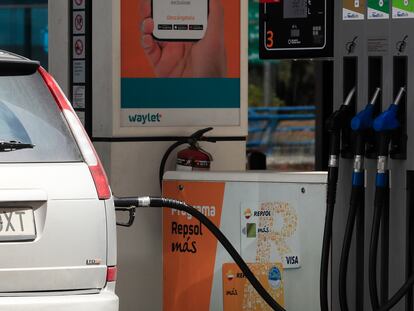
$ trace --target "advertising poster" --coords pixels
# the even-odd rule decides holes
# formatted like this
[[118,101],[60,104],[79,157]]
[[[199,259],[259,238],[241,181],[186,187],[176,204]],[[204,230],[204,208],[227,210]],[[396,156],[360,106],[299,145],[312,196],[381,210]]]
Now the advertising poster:
[[241,99],[240,80],[240,0],[121,0],[121,127],[169,127],[192,126],[238,126],[240,122],[240,103]]
[[[163,210],[163,310],[168,311],[193,310],[210,310],[210,304],[215,266],[215,261],[218,241],[199,221],[187,213],[174,210]],[[213,222],[216,226],[220,227],[225,183],[221,182],[194,183],[186,182],[178,183],[172,182],[163,184],[163,194],[167,197],[185,201],[196,208]]]
[[393,0],[392,3],[392,10],[393,18],[396,19],[410,18],[414,18],[414,0]]
[[[223,288],[223,311],[247,310],[264,311],[272,311],[272,308],[268,306],[251,285],[238,266],[234,263],[225,263],[222,268]],[[274,263],[250,263],[249,267],[264,287],[278,303],[279,305],[284,306],[283,268],[280,264]]]
[[390,13],[390,5],[389,0],[368,0],[368,19],[389,19]]
[[284,269],[289,269],[300,268],[301,261],[300,248],[300,243],[297,229],[298,225],[298,216],[295,208],[288,202],[243,202],[241,205],[241,252],[243,257],[249,262],[260,262],[264,263],[273,262],[281,263]]
[[366,0],[343,0],[343,20],[364,20],[365,16]]

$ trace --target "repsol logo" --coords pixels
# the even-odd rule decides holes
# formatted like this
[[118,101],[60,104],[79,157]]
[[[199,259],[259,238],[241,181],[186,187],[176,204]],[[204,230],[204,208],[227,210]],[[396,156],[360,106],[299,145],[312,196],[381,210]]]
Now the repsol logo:
[[145,114],[137,114],[129,115],[129,121],[132,123],[139,123],[143,125],[150,123],[157,123],[161,122],[162,115],[159,113],[153,114],[155,113],[149,113]]
[[271,215],[271,211],[254,211],[254,216],[259,217],[270,217]]

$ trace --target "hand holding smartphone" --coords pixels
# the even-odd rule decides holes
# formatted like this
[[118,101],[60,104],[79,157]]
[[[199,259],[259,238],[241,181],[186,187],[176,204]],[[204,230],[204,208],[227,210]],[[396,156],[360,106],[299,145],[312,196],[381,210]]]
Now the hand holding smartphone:
[[204,36],[206,32],[208,19],[209,0],[152,0],[152,17],[154,21],[154,28],[153,35],[155,39],[162,41],[194,41],[201,40]]
[[[183,13],[172,15],[174,13],[161,14],[163,7],[156,4],[162,2],[171,8],[169,2],[178,0],[138,0],[142,4],[140,9],[141,17],[141,44],[148,59],[153,68],[156,77],[169,78],[217,78],[226,77],[227,71],[227,61],[226,46],[224,38],[224,11],[221,0],[191,0],[189,4],[202,3],[206,5],[191,7],[200,9],[200,14],[195,14],[194,20],[190,23],[188,18],[172,18],[182,20],[181,24],[189,26],[185,29],[178,27],[180,23],[171,23],[172,16],[191,16]],[[199,30],[190,28],[190,25],[199,25]],[[164,29],[164,25],[172,25]],[[168,22],[172,24],[163,24]]]

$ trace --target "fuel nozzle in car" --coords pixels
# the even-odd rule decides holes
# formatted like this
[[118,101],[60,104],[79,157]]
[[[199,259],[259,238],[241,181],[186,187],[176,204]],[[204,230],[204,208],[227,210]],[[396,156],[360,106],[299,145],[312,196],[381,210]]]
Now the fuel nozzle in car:
[[132,205],[124,204],[120,202],[119,201],[117,206],[115,203],[117,213],[118,212],[127,212],[128,214],[128,220],[125,222],[118,222],[117,220],[116,224],[117,226],[126,227],[130,227],[134,224],[136,213],[136,208]]
[[[367,137],[371,135],[373,120],[374,109],[381,90],[377,87],[370,101],[365,108],[354,117],[351,122],[351,127],[356,137],[355,144],[355,152],[352,179],[352,186],[349,211],[345,231],[341,255],[339,271],[339,299],[341,310],[345,311],[349,310],[347,296],[347,273],[349,256],[355,224],[357,223],[356,241],[357,247],[357,251],[363,258],[364,246],[364,215],[365,185],[365,175],[364,160],[366,147]],[[362,273],[356,277],[363,278]]]
[[328,119],[326,125],[329,136],[329,152],[328,175],[327,202],[327,207],[322,248],[320,278],[320,303],[322,311],[329,311],[328,294],[328,277],[330,249],[332,234],[332,226],[338,179],[339,171],[339,163],[341,139],[341,131],[347,127],[348,127],[352,116],[351,102],[357,89],[354,86],[348,94],[343,104]]

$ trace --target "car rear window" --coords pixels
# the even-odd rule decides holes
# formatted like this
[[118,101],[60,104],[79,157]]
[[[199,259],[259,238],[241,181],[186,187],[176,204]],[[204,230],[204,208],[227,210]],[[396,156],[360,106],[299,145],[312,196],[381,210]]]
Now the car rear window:
[[49,90],[39,73],[21,76],[0,76],[0,141],[17,141],[22,143],[35,145],[33,149],[24,149],[5,152],[0,150],[0,163],[4,162],[25,163],[62,162],[75,162],[82,161],[81,154],[64,118]]

